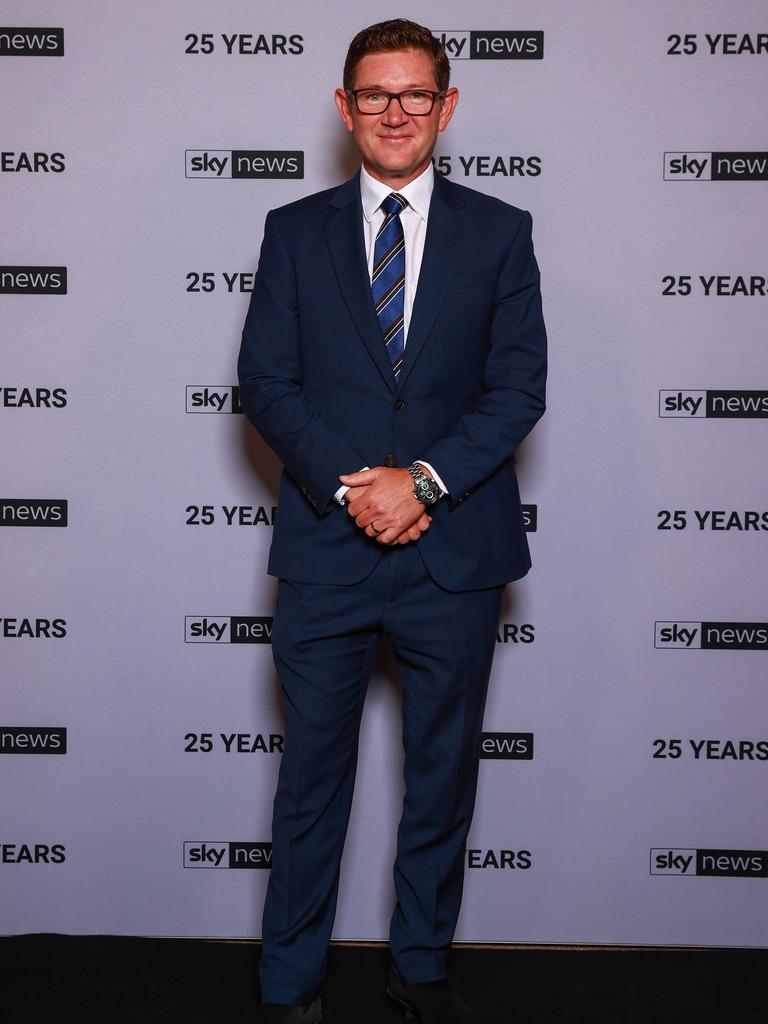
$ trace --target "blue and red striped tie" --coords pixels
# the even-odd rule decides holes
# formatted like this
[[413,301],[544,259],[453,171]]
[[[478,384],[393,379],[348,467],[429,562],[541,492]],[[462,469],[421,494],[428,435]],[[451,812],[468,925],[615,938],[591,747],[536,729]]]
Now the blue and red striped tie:
[[390,193],[381,204],[385,217],[375,239],[374,256],[371,284],[373,300],[396,381],[403,362],[405,337],[404,322],[405,266],[405,249],[403,229],[400,220],[400,212],[409,204],[399,193]]

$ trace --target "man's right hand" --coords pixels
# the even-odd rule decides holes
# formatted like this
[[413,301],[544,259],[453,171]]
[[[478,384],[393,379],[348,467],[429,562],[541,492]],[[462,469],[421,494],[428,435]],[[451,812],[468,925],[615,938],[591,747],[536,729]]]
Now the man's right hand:
[[[391,544],[406,544],[412,541],[418,540],[422,533],[426,532],[431,523],[431,518],[425,511],[419,519],[406,530],[401,533]],[[345,502],[349,503],[353,501],[367,490],[370,485],[358,487],[351,487],[345,492],[344,497]]]

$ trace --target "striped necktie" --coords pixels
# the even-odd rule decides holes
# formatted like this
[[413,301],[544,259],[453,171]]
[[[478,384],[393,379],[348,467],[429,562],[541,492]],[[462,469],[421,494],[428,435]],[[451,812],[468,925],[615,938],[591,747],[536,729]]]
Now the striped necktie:
[[407,200],[397,193],[390,193],[381,204],[385,216],[375,240],[371,285],[374,304],[396,381],[403,362],[405,340],[404,317],[405,273],[405,249],[403,229],[400,220],[400,212],[408,205]]

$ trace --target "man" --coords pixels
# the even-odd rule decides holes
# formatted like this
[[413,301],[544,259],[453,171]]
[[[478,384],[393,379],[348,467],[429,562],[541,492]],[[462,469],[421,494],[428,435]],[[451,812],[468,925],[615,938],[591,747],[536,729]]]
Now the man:
[[459,92],[449,86],[449,64],[441,44],[424,27],[399,19],[366,28],[352,40],[335,103],[362,156],[362,170],[344,184],[269,212],[239,360],[242,408],[284,464],[268,571],[279,578],[272,647],[285,698],[285,746],[274,805],[272,870],[264,909],[260,1020],[283,1024],[316,1024],[321,1018],[320,988],[335,910],[340,861],[353,794],[359,724],[374,652],[382,634],[390,637],[402,682],[406,796],[398,832],[388,992],[397,1006],[425,1024],[471,1024],[479,1019],[457,996],[447,976],[447,961],[461,900],[466,839],[474,806],[482,719],[504,584],[525,575],[530,566],[514,466],[514,451],[544,411],[546,344],[529,213],[434,175],[431,158],[435,142],[454,114]]

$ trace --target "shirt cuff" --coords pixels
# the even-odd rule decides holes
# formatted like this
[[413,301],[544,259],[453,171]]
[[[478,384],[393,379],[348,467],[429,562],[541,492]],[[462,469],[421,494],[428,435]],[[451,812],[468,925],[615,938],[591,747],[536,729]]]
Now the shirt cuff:
[[441,478],[435,470],[432,465],[425,461],[420,459],[414,460],[424,467],[428,471],[435,481],[440,489],[443,495],[448,494],[448,490],[445,486]]
[[[334,498],[338,504],[343,506],[346,503],[344,497],[347,491],[350,489],[348,485],[341,485],[334,494]],[[357,471],[361,471],[369,469],[371,467],[365,466]]]

